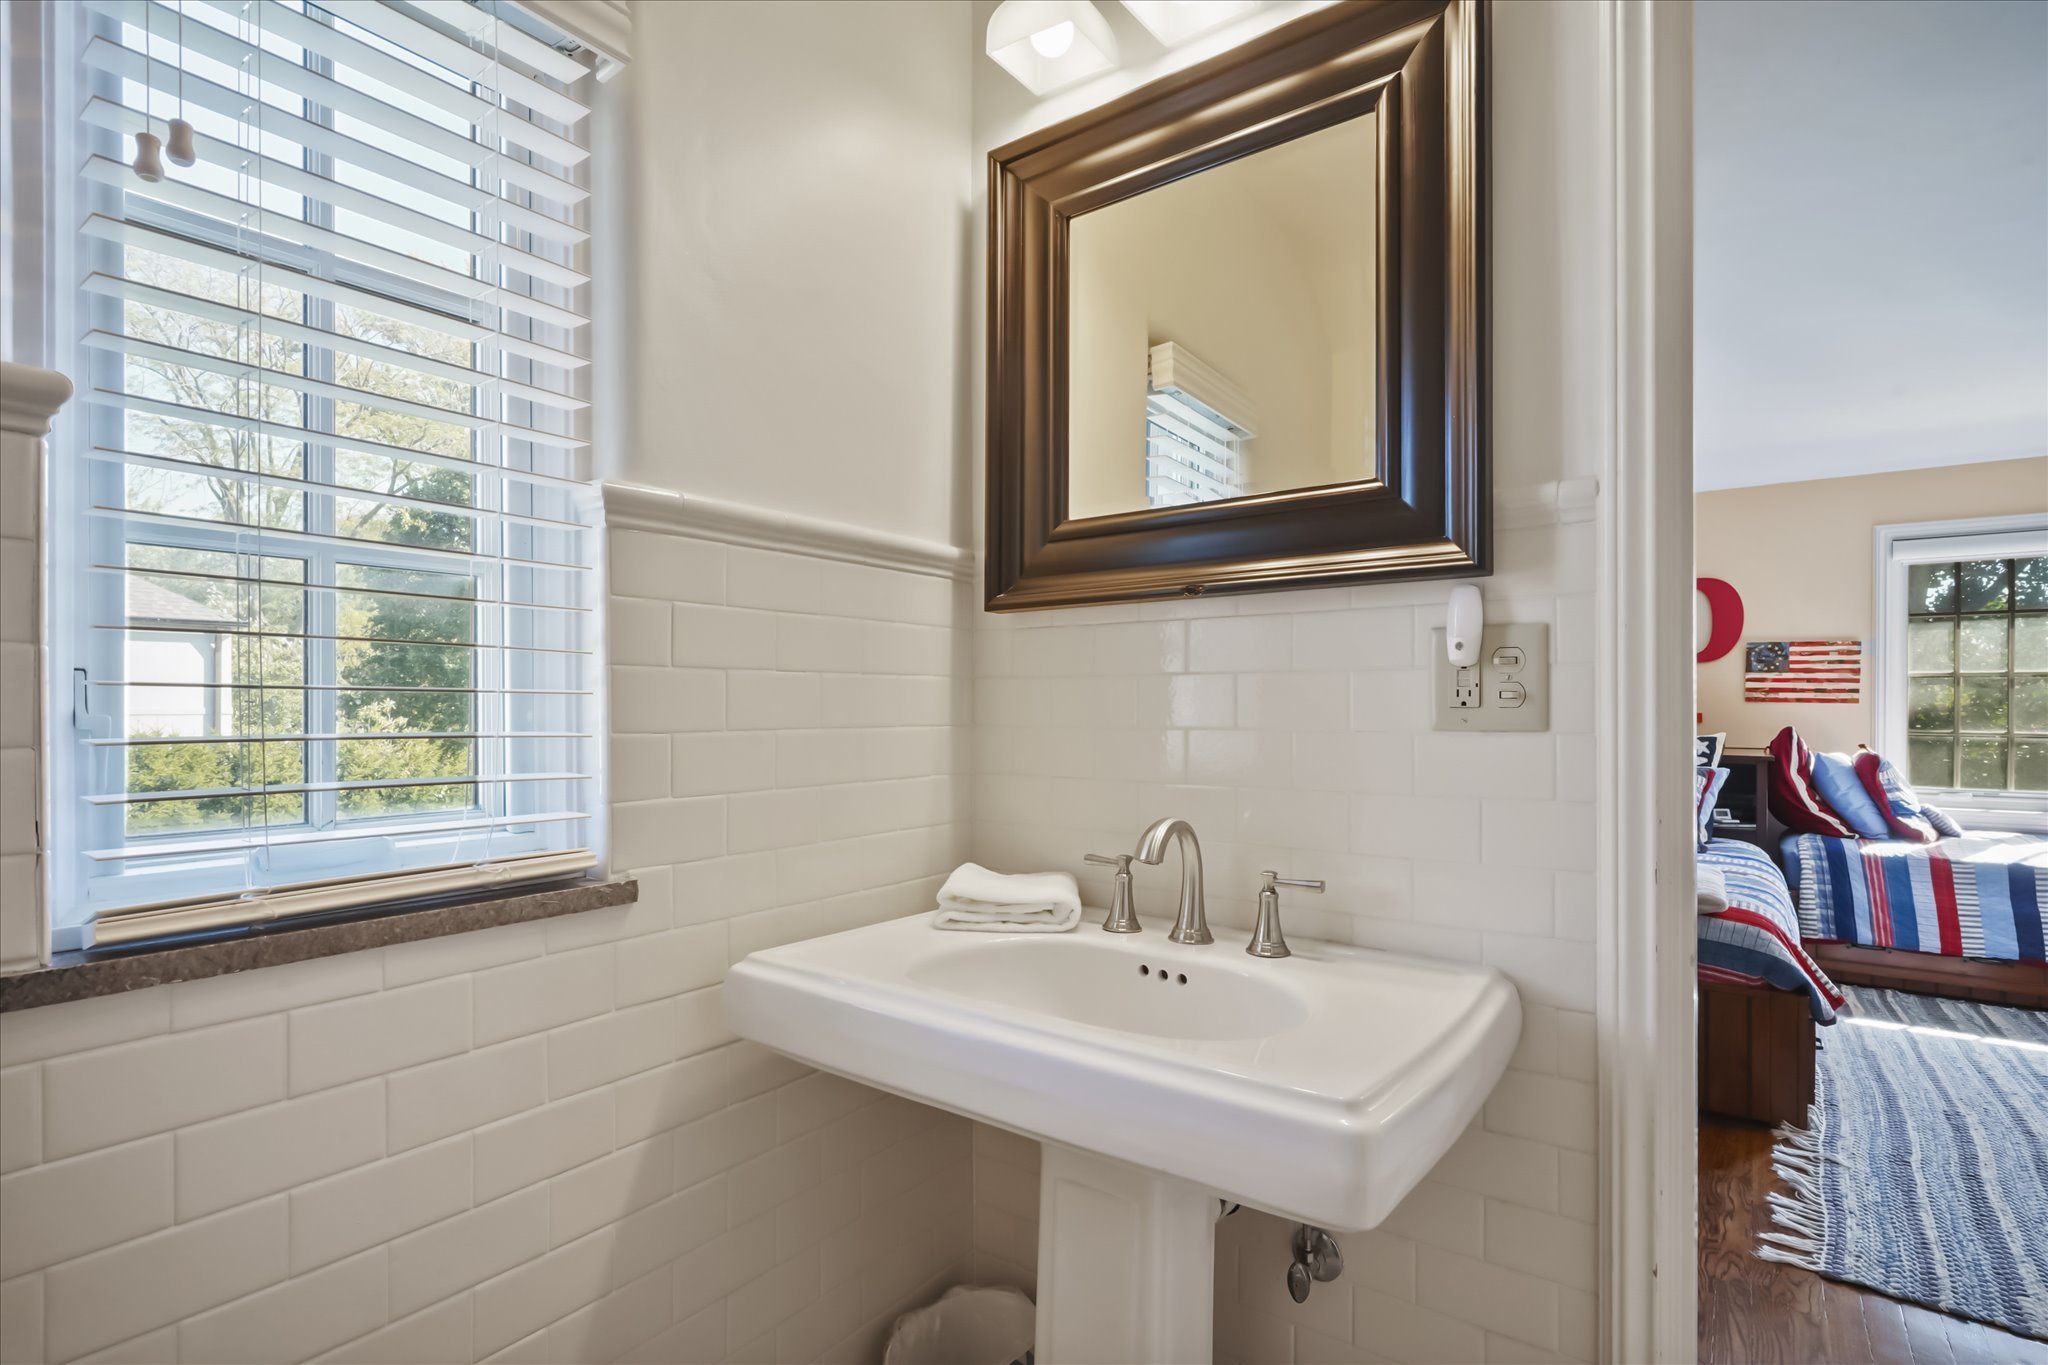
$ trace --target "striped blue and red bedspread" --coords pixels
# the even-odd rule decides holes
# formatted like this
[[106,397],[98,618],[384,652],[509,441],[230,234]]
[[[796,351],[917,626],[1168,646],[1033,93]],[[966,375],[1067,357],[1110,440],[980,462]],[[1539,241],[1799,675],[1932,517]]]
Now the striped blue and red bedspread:
[[1783,845],[1787,878],[1794,888],[1802,935],[1807,938],[1962,957],[2044,962],[2044,900],[2048,900],[2048,840],[2020,834],[1969,833],[1927,845],[1887,840],[1859,840],[1804,834],[1787,836]]
[[1697,854],[1699,864],[1719,869],[1728,890],[1729,908],[1722,913],[1698,916],[1698,972],[1702,980],[1748,985],[1767,985],[1806,993],[1816,1022],[1831,1024],[1844,996],[1800,945],[1800,924],[1784,877],[1763,849],[1746,842],[1714,838]]

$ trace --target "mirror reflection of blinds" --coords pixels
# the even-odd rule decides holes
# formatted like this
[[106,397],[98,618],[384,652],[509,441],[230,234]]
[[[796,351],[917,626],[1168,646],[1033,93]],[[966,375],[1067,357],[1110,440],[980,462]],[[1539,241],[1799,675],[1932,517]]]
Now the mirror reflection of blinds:
[[1247,490],[1239,436],[1199,404],[1177,392],[1155,390],[1147,394],[1146,493],[1148,505],[1157,508],[1206,502],[1242,496]]
[[[601,546],[587,450],[587,68],[523,18],[460,0],[92,0],[60,11],[81,103],[66,151],[76,172],[71,315],[84,407],[54,448],[69,596],[77,737],[59,782],[74,811],[55,875],[91,912],[88,941],[108,945],[572,874],[592,866],[599,752],[594,568]],[[133,136],[181,115],[193,123],[197,162],[147,183],[128,166]]]

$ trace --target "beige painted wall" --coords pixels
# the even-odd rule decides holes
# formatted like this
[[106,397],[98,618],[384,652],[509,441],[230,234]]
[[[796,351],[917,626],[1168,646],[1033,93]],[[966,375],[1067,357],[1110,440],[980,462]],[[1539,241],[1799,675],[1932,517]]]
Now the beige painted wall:
[[1873,528],[1885,524],[2007,514],[2048,508],[2048,457],[1704,492],[1694,502],[1697,575],[1725,579],[1741,594],[1746,612],[1742,639],[1853,638],[1866,642],[1863,700],[1857,706],[1743,702],[1743,648],[1697,669],[1698,706],[1704,732],[1727,731],[1730,746],[1759,747],[1789,723],[1815,748],[1843,752],[1874,738],[1870,644],[1875,634]]

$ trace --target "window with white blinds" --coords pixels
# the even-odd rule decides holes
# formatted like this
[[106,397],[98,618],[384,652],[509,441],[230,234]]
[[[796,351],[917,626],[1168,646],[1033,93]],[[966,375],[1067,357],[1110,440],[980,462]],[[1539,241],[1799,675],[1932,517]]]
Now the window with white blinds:
[[[514,7],[456,0],[91,0],[56,7],[59,102],[77,117],[60,135],[53,184],[76,177],[67,294],[55,309],[80,393],[52,445],[53,651],[72,694],[52,706],[53,902],[89,943],[119,943],[580,872],[595,862],[599,758],[596,502],[587,481],[587,65]],[[159,179],[137,172],[137,133],[166,139]],[[194,164],[173,162],[170,121],[189,120]]]
[[1257,411],[1249,396],[1230,379],[1174,341],[1151,345],[1147,357],[1145,488],[1148,507],[1160,508],[1197,504],[1238,497],[1250,492],[1245,444],[1257,434]]
[[1240,438],[1225,419],[1180,392],[1153,390],[1147,393],[1146,494],[1149,507],[1158,508],[1195,504],[1242,496],[1247,490]]

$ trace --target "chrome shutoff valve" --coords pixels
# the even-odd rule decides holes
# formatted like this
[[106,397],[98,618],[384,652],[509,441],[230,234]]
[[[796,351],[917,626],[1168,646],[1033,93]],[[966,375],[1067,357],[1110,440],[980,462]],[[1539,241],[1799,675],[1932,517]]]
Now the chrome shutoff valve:
[[1334,1238],[1326,1230],[1301,1223],[1296,1229],[1293,1245],[1293,1259],[1287,1271],[1287,1283],[1290,1296],[1297,1303],[1306,1302],[1313,1282],[1329,1282],[1339,1277],[1343,1269],[1342,1251]]

